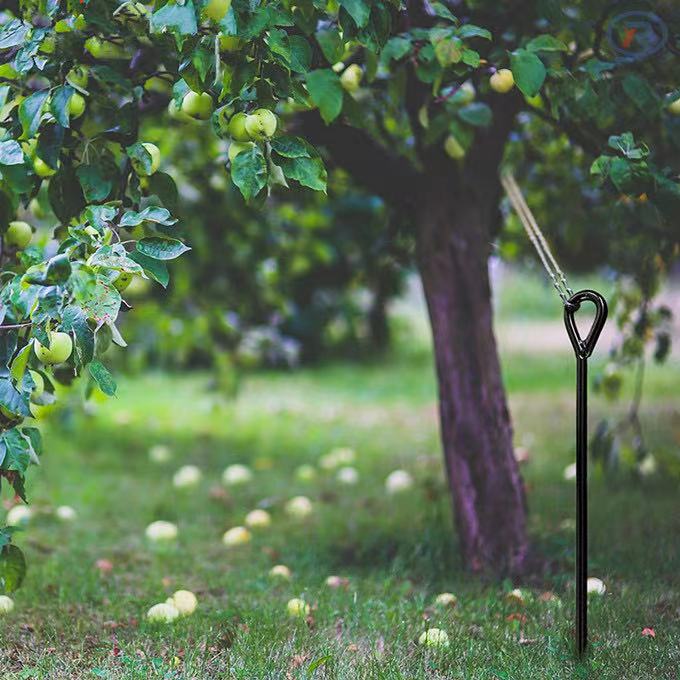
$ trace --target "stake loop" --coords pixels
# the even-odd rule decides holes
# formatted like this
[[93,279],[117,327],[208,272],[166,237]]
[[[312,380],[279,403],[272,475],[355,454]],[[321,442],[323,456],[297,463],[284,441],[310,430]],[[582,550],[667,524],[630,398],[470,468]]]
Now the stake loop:
[[[593,290],[583,290],[574,294],[565,302],[564,311],[565,326],[577,358],[576,451],[576,648],[579,657],[584,654],[587,644],[587,595],[588,549],[587,466],[588,431],[587,414],[587,397],[588,391],[587,360],[594,349],[607,317],[608,310],[606,302],[603,296]],[[595,305],[596,312],[594,321],[585,339],[581,337],[573,316],[587,300]]]

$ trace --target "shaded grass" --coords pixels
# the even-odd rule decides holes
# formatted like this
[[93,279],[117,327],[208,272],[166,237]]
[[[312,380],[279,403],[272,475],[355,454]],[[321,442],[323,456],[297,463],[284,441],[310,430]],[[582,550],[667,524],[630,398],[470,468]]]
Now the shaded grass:
[[[94,416],[77,415],[49,428],[44,466],[32,472],[29,491],[39,515],[18,541],[26,551],[31,568],[12,615],[0,620],[0,667],[7,678],[418,678],[632,678],[677,678],[680,595],[680,560],[676,540],[680,526],[677,481],[658,477],[639,484],[623,474],[613,485],[595,475],[591,487],[591,571],[608,582],[608,594],[591,604],[592,654],[587,663],[575,664],[571,654],[573,535],[559,526],[573,514],[573,487],[561,479],[562,468],[572,459],[573,357],[505,357],[505,379],[511,393],[518,441],[529,442],[533,461],[524,469],[529,492],[532,534],[553,565],[546,577],[521,584],[529,596],[525,609],[507,604],[502,595],[515,584],[474,580],[461,571],[440,460],[430,357],[418,350],[364,365],[335,364],[292,374],[258,374],[249,379],[236,403],[224,403],[206,389],[207,377],[148,375],[122,382],[119,398],[101,406]],[[677,365],[651,371],[644,417],[655,446],[677,450]],[[296,481],[293,470],[339,444],[356,447],[361,478],[357,487],[343,487],[327,472],[311,485]],[[167,628],[144,622],[144,611],[179,588],[193,589],[201,600],[198,613]],[[272,528],[256,534],[251,545],[230,551],[221,545],[220,535],[256,506],[269,508],[275,520]],[[156,518],[177,522],[181,533],[177,544],[159,550],[144,541],[144,527]],[[218,484],[223,467],[232,462],[248,463],[257,471],[253,484],[227,492]],[[397,466],[411,470],[417,487],[396,498],[384,494],[383,478]],[[316,515],[302,524],[287,518],[281,509],[286,500],[299,492],[312,497]],[[173,490],[170,479],[175,468],[189,462],[200,466],[205,476],[196,490]],[[449,650],[426,652],[414,642],[427,626],[443,627],[452,639]],[[293,596],[303,596],[314,606],[310,624],[288,620],[284,604]],[[172,447],[174,461],[162,467],[147,460],[148,446],[161,442]],[[57,522],[48,510],[62,502],[76,507],[80,519],[71,525]],[[267,569],[282,561],[295,572],[291,584],[271,584]],[[456,609],[439,611],[430,606],[436,593],[454,591],[461,601]],[[348,576],[349,589],[329,590],[323,583],[329,573]],[[113,562],[112,574],[101,577],[93,562],[103,557]],[[612,408],[595,397],[593,409],[601,414]],[[641,637],[644,626],[654,626],[656,639]],[[560,599],[544,603],[539,596],[548,590]]]
[[[47,451],[41,467],[30,472],[29,495],[38,514],[18,540],[31,566],[12,615],[0,619],[0,678],[193,678],[276,679],[329,678],[517,680],[553,678],[678,679],[680,623],[679,482],[662,475],[639,482],[626,473],[608,481],[593,469],[591,488],[591,573],[607,581],[607,596],[591,601],[592,653],[585,663],[575,663],[571,652],[573,532],[562,524],[574,515],[573,486],[562,479],[563,467],[573,460],[574,358],[567,344],[559,355],[503,356],[504,379],[510,394],[517,441],[531,449],[531,461],[523,470],[528,490],[531,535],[551,565],[546,575],[515,584],[470,578],[461,568],[439,450],[432,359],[419,316],[411,318],[394,354],[380,361],[328,364],[291,373],[262,372],[248,377],[236,402],[226,402],[209,390],[209,377],[148,374],[121,382],[120,396],[87,415],[77,411],[46,428]],[[680,435],[679,365],[649,369],[643,419],[653,452],[677,460]],[[508,274],[497,307],[499,319],[555,317],[555,293],[538,280]],[[296,466],[313,462],[336,445],[355,447],[360,480],[354,488],[339,485],[332,473],[321,473],[312,485],[295,479]],[[195,615],[165,627],[146,623],[144,612],[180,587],[196,591],[200,604]],[[274,526],[256,533],[250,545],[228,551],[220,535],[256,506],[270,510]],[[157,518],[176,522],[180,531],[177,543],[159,548],[144,540],[144,527]],[[227,491],[219,482],[223,468],[238,461],[255,469],[254,483]],[[407,468],[417,480],[414,489],[392,498],[384,492],[384,478],[395,468]],[[286,518],[282,505],[295,494],[306,494],[314,501],[315,515],[302,523]],[[175,490],[171,483],[173,471],[185,463],[200,465],[204,478],[194,490]],[[444,651],[426,651],[415,643],[423,630],[434,625],[447,631],[452,644]],[[301,596],[313,606],[309,621],[291,621],[284,612],[287,599]],[[148,448],[158,442],[170,445],[174,460],[162,466],[149,461]],[[286,563],[295,573],[291,583],[273,583],[266,574],[275,563]],[[80,515],[75,524],[58,523],[51,510],[59,504],[73,505]],[[454,591],[460,600],[456,609],[436,610],[432,600],[441,591]],[[592,398],[593,421],[624,409]],[[504,594],[518,584],[527,595],[525,608],[507,603]],[[349,577],[348,589],[331,590],[323,584],[330,573]],[[105,557],[113,563],[112,573],[101,575],[94,562]],[[643,638],[640,631],[651,625],[657,637]],[[605,362],[601,354],[593,361],[594,371]]]

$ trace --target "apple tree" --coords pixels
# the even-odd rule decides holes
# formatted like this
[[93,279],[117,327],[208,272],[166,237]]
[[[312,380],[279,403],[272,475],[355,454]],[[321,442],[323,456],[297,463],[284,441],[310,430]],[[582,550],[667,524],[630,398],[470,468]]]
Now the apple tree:
[[[99,358],[98,344],[108,339],[123,344],[114,322],[125,303],[124,287],[132,274],[168,284],[168,262],[188,249],[174,234],[177,188],[154,145],[139,135],[145,119],[166,106],[177,121],[203,121],[227,148],[224,171],[249,204],[264,208],[272,193],[296,190],[326,191],[326,163],[341,167],[410,225],[432,325],[444,453],[464,562],[471,570],[519,573],[530,566],[525,493],[513,454],[512,430],[494,337],[487,260],[501,226],[499,168],[510,141],[535,117],[542,119],[589,159],[606,201],[645,196],[645,220],[611,228],[615,238],[633,223],[639,240],[666,262],[678,239],[670,221],[679,199],[677,155],[661,151],[678,146],[678,82],[671,49],[630,51],[630,36],[602,0],[525,2],[393,0],[157,0],[151,3],[92,0],[8,0],[0,20],[0,227],[2,231],[2,474],[21,496],[26,467],[38,452],[37,431],[26,423],[32,400],[48,401],[59,372],[85,373],[105,392],[112,393],[115,382]],[[57,222],[50,241],[32,245],[20,214],[44,184]],[[541,167],[540,148],[531,162]],[[2,529],[3,544],[12,536]]]

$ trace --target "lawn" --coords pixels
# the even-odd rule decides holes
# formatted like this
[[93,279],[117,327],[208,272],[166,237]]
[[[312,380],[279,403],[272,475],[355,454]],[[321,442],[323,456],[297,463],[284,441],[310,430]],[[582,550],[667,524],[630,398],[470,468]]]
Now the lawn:
[[[561,473],[573,456],[573,358],[565,339],[565,352],[537,355],[506,352],[503,359],[518,443],[528,447],[532,458],[522,467],[528,488],[532,535],[551,565],[545,576],[517,583],[475,580],[461,571],[439,451],[431,358],[424,342],[402,343],[392,356],[370,363],[336,363],[289,373],[257,373],[246,379],[238,399],[229,403],[210,391],[208,376],[148,374],[121,380],[118,398],[44,427],[47,444],[42,466],[31,471],[29,492],[36,514],[18,540],[31,565],[24,586],[15,595],[16,609],[0,620],[0,678],[268,678],[539,679],[548,678],[677,679],[680,666],[680,506],[677,481],[663,474],[640,481],[625,473],[611,480],[594,471],[591,487],[591,573],[606,581],[607,593],[590,601],[592,646],[588,661],[575,664],[571,648],[573,532],[563,521],[573,516],[573,483],[564,481]],[[653,450],[676,459],[680,434],[679,363],[650,370],[643,416]],[[295,469],[341,446],[356,450],[357,484],[340,484],[334,471],[319,470],[314,482],[297,480]],[[200,602],[195,614],[167,625],[146,622],[145,611],[180,588],[195,591]],[[254,531],[251,544],[228,548],[221,543],[222,534],[258,506],[272,514],[272,526]],[[145,527],[158,518],[177,523],[179,539],[165,546],[149,543]],[[252,482],[228,489],[220,482],[223,469],[236,462],[252,467]],[[386,492],[383,480],[398,467],[411,472],[415,486],[394,496]],[[174,489],[172,475],[184,464],[197,464],[204,476],[194,488]],[[426,649],[416,643],[421,633],[432,626],[446,630],[451,643],[447,649]],[[315,512],[305,519],[292,519],[284,511],[285,503],[296,494],[310,497]],[[312,606],[308,620],[287,617],[286,602],[300,596]],[[168,445],[173,457],[165,464],[151,462],[147,451],[156,444]],[[291,581],[275,581],[267,574],[274,564],[286,564],[293,573]],[[434,597],[448,590],[459,598],[456,607],[435,608]],[[76,509],[76,521],[59,521],[51,510],[65,503]],[[613,405],[595,396],[593,419],[625,405]],[[505,595],[516,586],[524,591],[525,604],[508,601]],[[329,574],[347,578],[338,589],[325,585]],[[641,635],[644,628],[654,628],[655,637]]]

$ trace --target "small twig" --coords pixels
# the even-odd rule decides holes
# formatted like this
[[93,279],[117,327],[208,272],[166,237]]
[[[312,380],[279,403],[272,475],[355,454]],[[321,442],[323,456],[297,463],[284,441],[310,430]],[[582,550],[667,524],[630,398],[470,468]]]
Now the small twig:
[[33,322],[26,322],[17,324],[0,325],[0,331],[5,330],[18,329],[31,326]]

